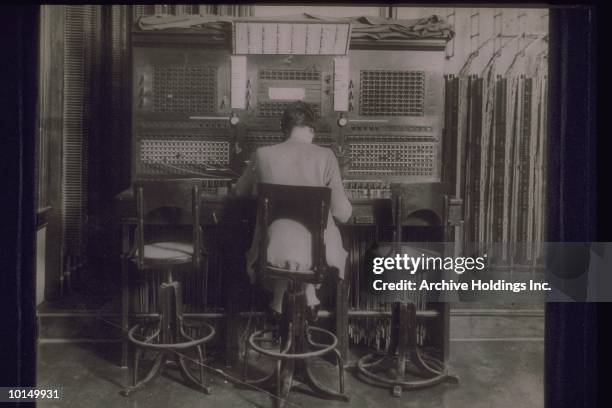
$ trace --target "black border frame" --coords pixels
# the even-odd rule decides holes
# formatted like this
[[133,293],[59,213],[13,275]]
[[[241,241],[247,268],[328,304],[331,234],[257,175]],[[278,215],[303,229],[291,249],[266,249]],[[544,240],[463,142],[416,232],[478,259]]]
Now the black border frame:
[[[597,7],[552,7],[550,13],[551,63],[549,109],[550,161],[549,182],[551,188],[549,218],[549,241],[612,241],[610,223],[610,202],[606,196],[611,152],[606,123],[605,76],[596,77],[596,72],[608,72],[602,59],[603,45],[599,48],[600,55],[596,62],[597,28],[602,45],[607,15],[603,2]],[[3,116],[1,136],[0,167],[5,178],[4,189],[0,282],[0,298],[5,302],[0,337],[0,386],[26,386],[35,384],[36,352],[36,326],[33,271],[35,226],[35,147],[37,99],[38,5],[1,7],[0,41],[3,58],[2,91],[0,95]],[[596,377],[597,369],[603,369],[609,354],[601,338],[604,319],[612,313],[612,304],[548,304],[546,311],[546,353],[545,402],[547,407],[590,407],[603,406],[604,376]],[[19,406],[34,405],[25,402]]]
[[[3,302],[0,338],[0,386],[33,386],[36,381],[36,323],[34,266],[36,219],[35,196],[35,157],[37,126],[38,52],[38,25],[39,7],[35,5],[0,7],[0,49],[3,55],[0,100],[2,119],[0,123],[0,173],[4,179],[2,195],[4,196],[2,214],[0,265],[0,298]],[[34,403],[22,403],[15,406],[34,406]]]
[[[574,8],[551,8],[549,14],[549,100],[548,187],[547,240],[554,242],[591,242],[605,239],[597,223],[597,175],[604,177],[603,173],[597,174],[596,106],[596,23],[596,10],[592,7],[581,6]],[[594,303],[546,303],[545,313],[545,407],[598,407],[597,382],[594,377],[598,367],[597,338],[597,325],[598,305]]]

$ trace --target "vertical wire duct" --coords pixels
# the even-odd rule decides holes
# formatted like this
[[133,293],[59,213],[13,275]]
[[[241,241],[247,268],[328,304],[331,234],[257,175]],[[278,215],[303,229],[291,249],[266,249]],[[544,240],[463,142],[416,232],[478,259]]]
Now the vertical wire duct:
[[90,98],[96,56],[99,50],[96,34],[99,29],[99,6],[65,6],[64,100],[64,125],[63,150],[64,154],[62,186],[62,226],[64,235],[63,254],[71,260],[70,264],[77,267],[81,266],[85,260],[87,244],[88,180],[88,167],[87,158],[90,133],[91,107]]
[[[545,37],[538,37],[538,43],[525,50],[532,54],[526,58],[519,54],[504,77],[494,75],[496,62],[494,57],[481,75],[475,76],[460,75],[460,80],[465,82],[466,95],[464,104],[460,104],[458,117],[461,124],[456,128],[464,150],[457,149],[458,161],[465,160],[466,171],[458,182],[461,187],[460,195],[464,200],[466,242],[519,242],[516,261],[522,266],[535,265],[541,261],[545,227],[544,217],[546,190],[546,151],[547,45]],[[530,244],[521,249],[521,242]],[[512,257],[506,256],[507,261],[511,261]]]

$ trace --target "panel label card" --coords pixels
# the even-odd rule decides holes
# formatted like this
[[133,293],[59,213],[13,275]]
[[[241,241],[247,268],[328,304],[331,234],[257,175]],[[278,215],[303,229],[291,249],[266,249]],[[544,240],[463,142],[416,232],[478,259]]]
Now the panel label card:
[[295,55],[347,55],[350,36],[351,25],[347,23],[297,23],[285,22],[287,23],[240,21],[233,24],[233,45],[235,54],[264,55],[278,54]]
[[231,109],[245,109],[246,105],[246,94],[247,72],[247,61],[246,56],[231,56]]
[[289,100],[293,101],[298,100],[304,100],[306,95],[305,94],[305,88],[291,88],[271,87],[268,91],[268,96],[270,100]]
[[349,58],[345,56],[339,56],[334,58],[334,111],[348,111],[349,83]]

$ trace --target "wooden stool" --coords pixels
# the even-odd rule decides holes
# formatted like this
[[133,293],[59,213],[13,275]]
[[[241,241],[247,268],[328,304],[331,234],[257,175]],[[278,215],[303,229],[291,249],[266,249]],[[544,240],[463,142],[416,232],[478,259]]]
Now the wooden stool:
[[[279,185],[260,183],[258,187],[258,221],[260,228],[259,267],[259,276],[288,282],[283,298],[283,310],[279,327],[280,343],[279,352],[264,348],[260,344],[271,341],[268,336],[269,330],[256,331],[249,336],[246,342],[243,373],[245,382],[263,385],[267,383],[275,388],[274,407],[281,407],[291,390],[294,378],[298,377],[322,397],[349,401],[348,396],[344,392],[344,366],[336,335],[324,329],[310,325],[307,317],[309,313],[305,291],[306,284],[321,284],[326,275],[331,271],[326,262],[324,235],[328,220],[331,191],[328,187],[312,187]],[[267,256],[268,228],[276,219],[288,219],[301,223],[312,235],[311,255],[312,265],[311,269],[301,270],[276,267],[268,263]],[[339,383],[339,391],[331,390],[317,381],[309,365],[309,359],[323,356],[328,354],[333,354],[338,365]],[[248,356],[251,349],[276,360],[276,368],[272,373],[260,379],[252,381],[248,381]],[[313,339],[313,335],[327,337],[326,342],[322,343]]]
[[[417,334],[417,302],[420,308],[428,306],[426,297],[420,301],[394,302],[392,306],[391,329],[389,347],[387,353],[371,353],[361,358],[357,365],[359,373],[374,384],[391,388],[393,395],[400,398],[403,390],[413,390],[429,387],[444,382],[459,383],[459,378],[447,373],[446,356],[448,351],[450,308],[447,303],[442,307],[433,308],[434,318],[438,320],[444,328],[436,334],[441,338],[443,360],[424,353],[419,346]],[[461,215],[460,200],[450,198],[447,194],[451,187],[446,183],[392,183],[391,188],[395,211],[394,212],[395,230],[394,234],[395,248],[400,246],[403,240],[402,228],[406,226],[420,226],[437,227],[443,229],[442,238],[445,242],[454,242],[455,226],[460,224]],[[418,379],[408,379],[405,374],[411,374]]]
[[[135,247],[127,256],[137,267],[140,273],[150,273],[160,270],[164,271],[164,280],[158,288],[158,303],[159,319],[155,328],[150,328],[140,324],[131,328],[127,334],[128,341],[135,346],[133,373],[133,384],[122,391],[127,396],[146,385],[161,373],[170,359],[176,363],[185,379],[205,392],[210,394],[210,388],[205,384],[204,371],[204,363],[205,353],[202,346],[215,336],[215,329],[205,322],[200,325],[190,324],[184,321],[182,291],[181,284],[172,277],[175,267],[190,265],[195,272],[199,271],[201,251],[201,229],[199,222],[200,181],[196,179],[157,180],[147,179],[135,181],[134,188],[137,206],[137,226]],[[175,230],[178,226],[190,226],[192,231],[191,242],[180,242],[173,240],[164,240],[150,231],[157,226],[171,229],[170,236],[179,235]],[[143,350],[150,350],[158,353],[151,368],[142,380],[138,380],[140,359]],[[199,378],[192,374],[187,364],[188,356],[184,354],[189,348],[198,352]],[[187,331],[204,328],[204,334],[195,335]]]

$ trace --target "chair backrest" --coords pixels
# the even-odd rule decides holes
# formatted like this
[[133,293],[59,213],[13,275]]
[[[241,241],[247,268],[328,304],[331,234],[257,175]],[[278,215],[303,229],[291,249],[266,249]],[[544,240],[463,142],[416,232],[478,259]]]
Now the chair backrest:
[[391,183],[391,194],[394,204],[394,209],[395,241],[402,241],[402,226],[416,226],[441,227],[445,226],[447,216],[448,196],[451,190],[451,185],[446,182],[430,182],[426,183]]
[[201,230],[199,219],[200,205],[201,180],[197,179],[139,179],[133,183],[134,195],[136,200],[137,218],[136,244],[138,251],[138,262],[141,267],[144,263],[145,226],[150,223],[157,225],[176,226],[192,225],[192,241],[194,249],[193,260],[194,265],[199,265],[200,260]]
[[[257,188],[258,200],[258,220],[260,228],[260,272],[277,277],[297,280],[314,283],[322,281],[322,274],[327,267],[324,234],[328,220],[331,196],[331,190],[326,187],[309,187],[260,183]],[[280,268],[275,268],[268,266],[267,251],[268,228],[276,219],[290,219],[303,225],[312,234],[312,272],[306,274]]]

